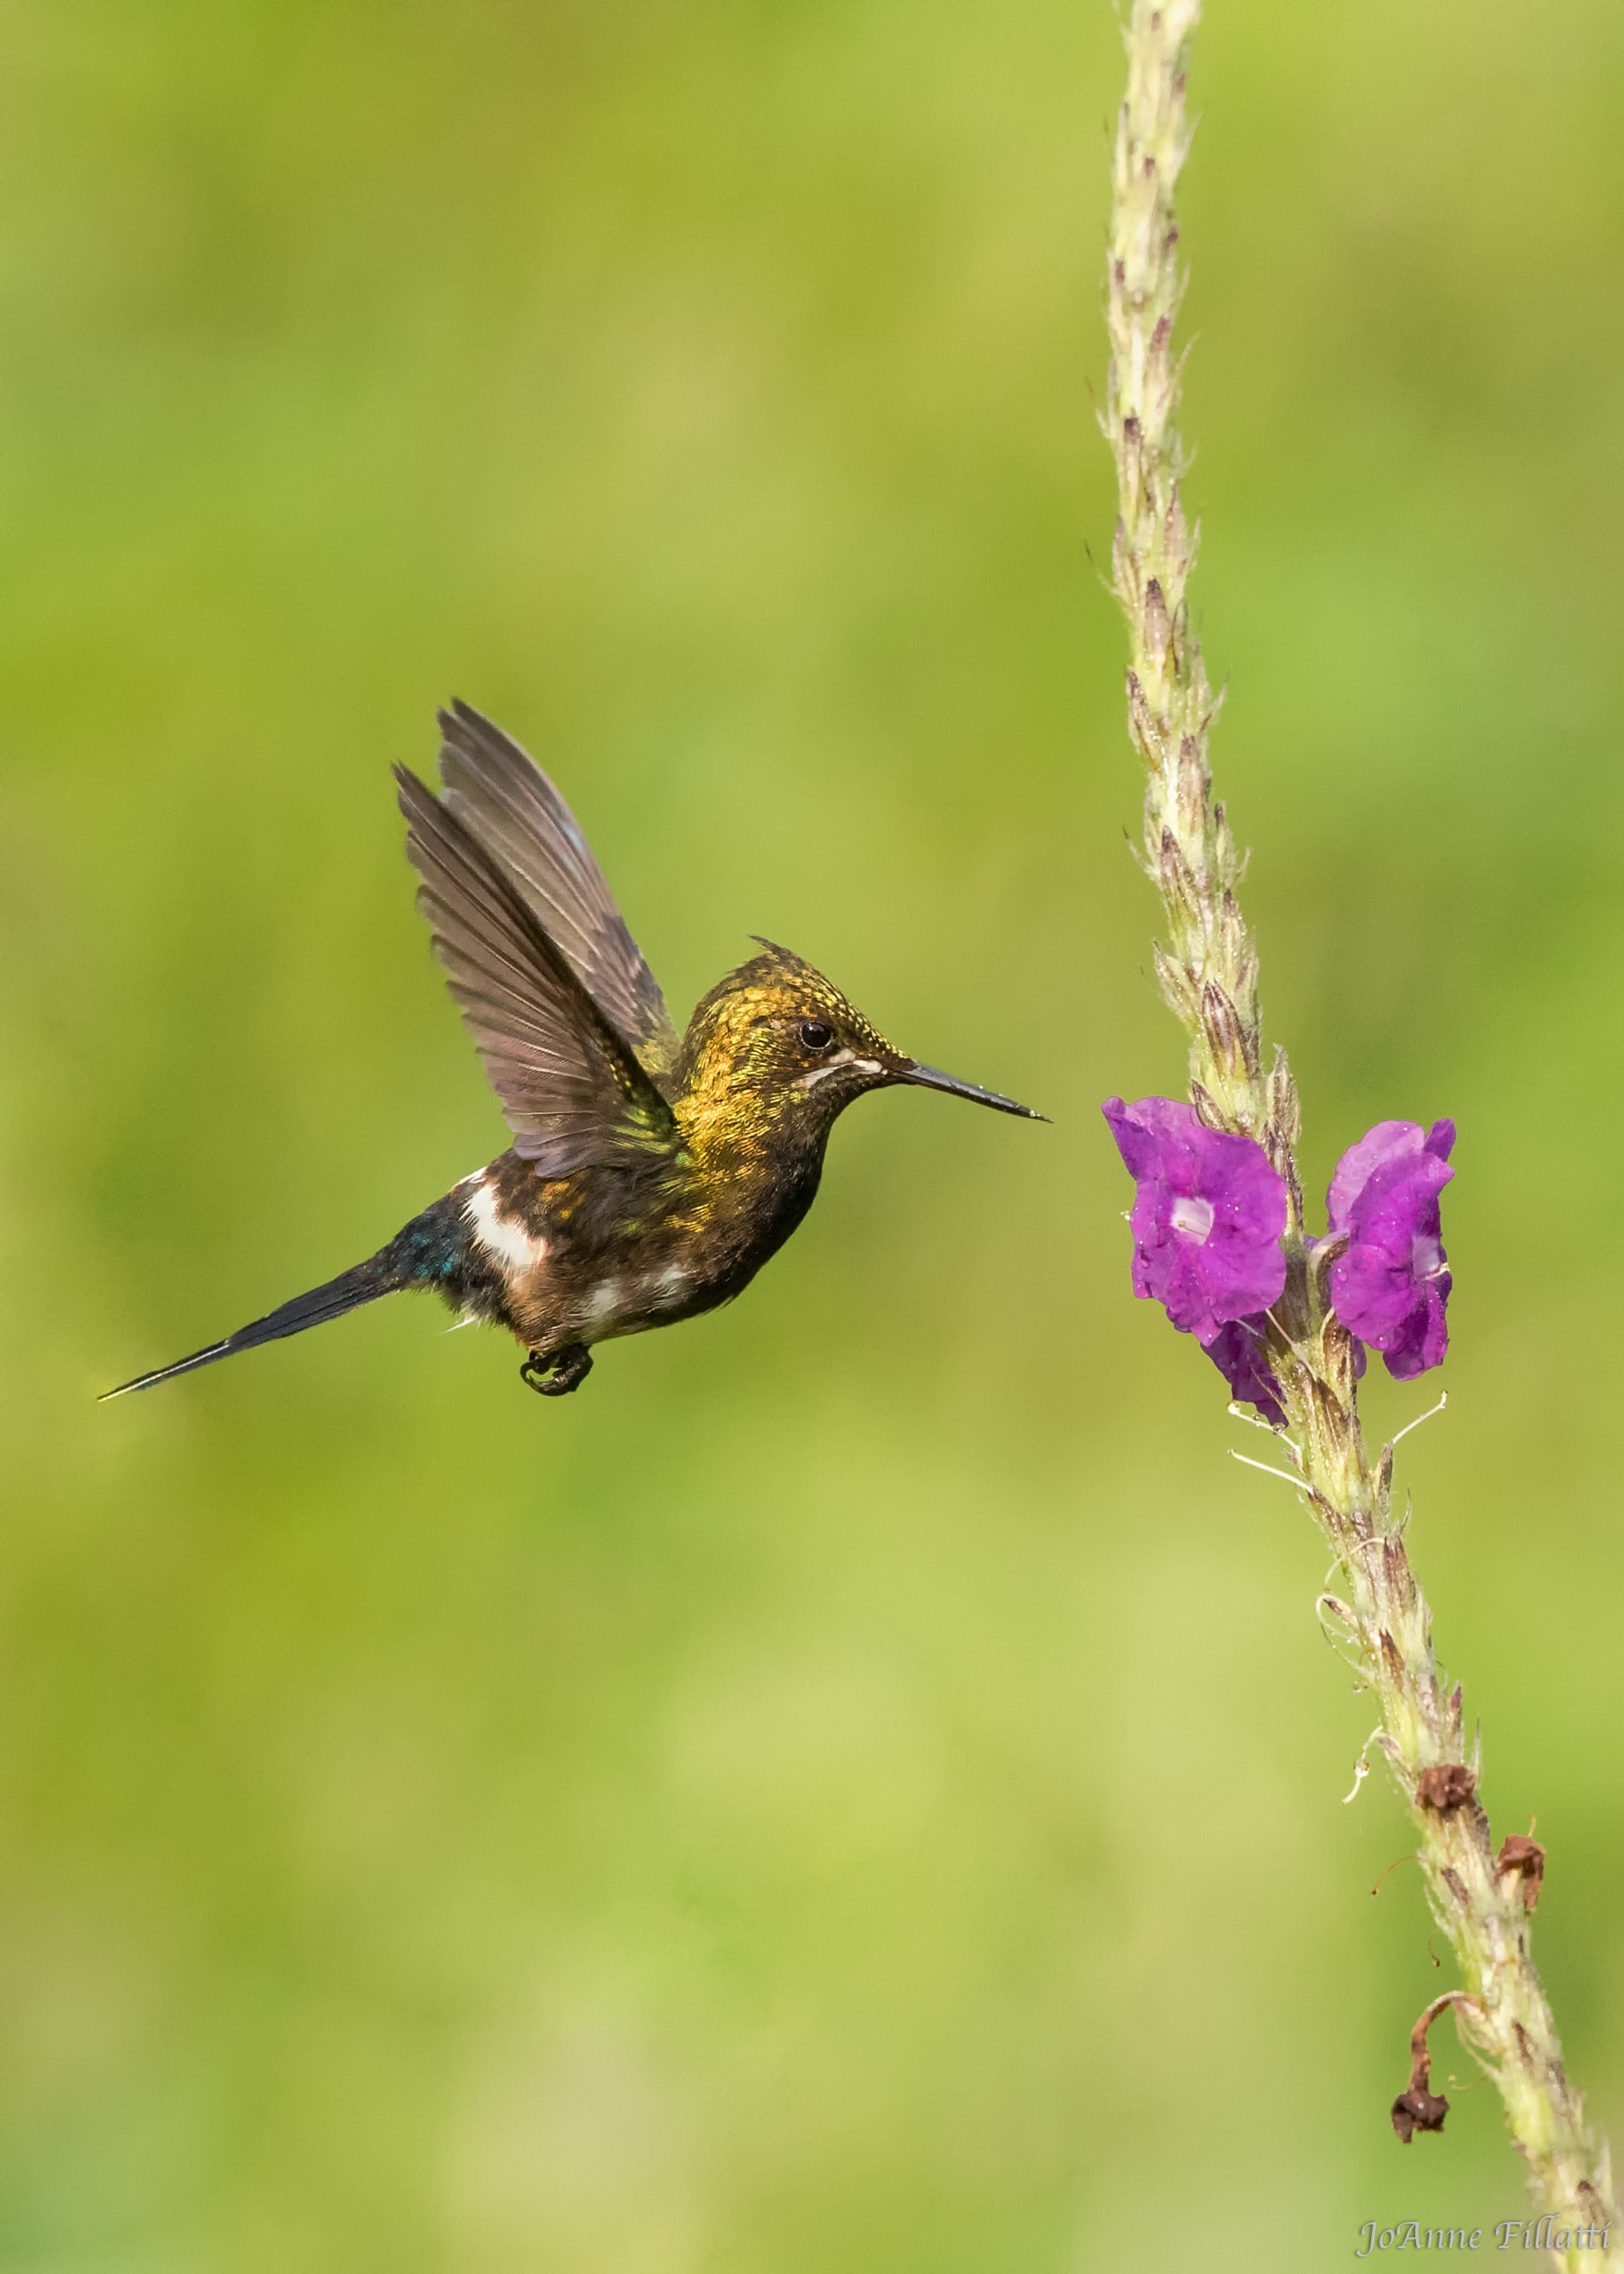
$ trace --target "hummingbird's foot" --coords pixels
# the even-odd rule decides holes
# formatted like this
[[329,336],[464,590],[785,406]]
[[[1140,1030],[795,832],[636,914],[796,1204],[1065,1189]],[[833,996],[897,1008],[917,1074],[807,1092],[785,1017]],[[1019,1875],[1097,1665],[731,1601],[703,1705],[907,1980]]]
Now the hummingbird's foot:
[[520,1370],[521,1380],[538,1395],[558,1398],[576,1390],[591,1370],[593,1361],[587,1345],[572,1343],[550,1353],[531,1352]]

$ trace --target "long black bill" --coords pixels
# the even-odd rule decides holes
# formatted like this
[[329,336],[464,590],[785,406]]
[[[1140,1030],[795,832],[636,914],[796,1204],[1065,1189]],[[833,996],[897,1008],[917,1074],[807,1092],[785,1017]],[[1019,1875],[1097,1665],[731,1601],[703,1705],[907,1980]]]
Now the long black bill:
[[1024,1118],[1045,1121],[1049,1118],[1003,1095],[960,1080],[935,1068],[910,1060],[898,1077],[905,1084],[925,1087],[964,1098],[990,1108]]

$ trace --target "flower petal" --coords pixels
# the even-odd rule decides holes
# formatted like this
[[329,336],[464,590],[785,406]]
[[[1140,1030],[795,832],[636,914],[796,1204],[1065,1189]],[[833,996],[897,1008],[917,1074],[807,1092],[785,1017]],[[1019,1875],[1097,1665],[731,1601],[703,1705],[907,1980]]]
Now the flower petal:
[[1285,1416],[1279,1401],[1279,1385],[1266,1363],[1262,1349],[1263,1317],[1260,1315],[1225,1323],[1202,1346],[1228,1381],[1234,1402],[1250,1403],[1272,1427],[1285,1427]]
[[1135,1294],[1161,1300],[1174,1326],[1207,1340],[1229,1320],[1269,1308],[1285,1286],[1286,1263],[1279,1244],[1286,1219],[1286,1187],[1261,1148],[1252,1139],[1207,1128],[1188,1104],[1153,1097],[1131,1106],[1112,1098],[1102,1110],[1137,1188],[1130,1222],[1135,1239],[1134,1283]]
[[1442,1119],[1425,1133],[1414,1123],[1389,1122],[1377,1125],[1344,1155],[1332,1178],[1328,1199],[1332,1231],[1347,1237],[1348,1248],[1330,1267],[1330,1293],[1334,1313],[1351,1335],[1382,1352],[1390,1373],[1407,1380],[1442,1362],[1448,1342],[1445,1308],[1451,1284],[1441,1239],[1440,1197],[1455,1173],[1447,1159],[1457,1136],[1454,1122]]
[[1427,1141],[1426,1133],[1414,1122],[1394,1120],[1378,1123],[1343,1154],[1332,1176],[1326,1198],[1330,1228],[1332,1235],[1349,1230],[1353,1208],[1373,1173],[1390,1163],[1423,1151]]

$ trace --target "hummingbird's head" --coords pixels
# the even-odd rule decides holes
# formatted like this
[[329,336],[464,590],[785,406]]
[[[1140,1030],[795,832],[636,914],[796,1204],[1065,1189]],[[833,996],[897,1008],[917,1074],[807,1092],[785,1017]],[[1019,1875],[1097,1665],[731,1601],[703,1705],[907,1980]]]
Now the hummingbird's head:
[[695,1007],[677,1069],[680,1117],[697,1131],[703,1126],[746,1145],[776,1132],[780,1138],[821,1140],[840,1111],[866,1091],[902,1084],[932,1088],[1025,1118],[1045,1118],[1015,1101],[922,1065],[896,1049],[827,977],[791,952],[763,940],[763,953],[731,973]]

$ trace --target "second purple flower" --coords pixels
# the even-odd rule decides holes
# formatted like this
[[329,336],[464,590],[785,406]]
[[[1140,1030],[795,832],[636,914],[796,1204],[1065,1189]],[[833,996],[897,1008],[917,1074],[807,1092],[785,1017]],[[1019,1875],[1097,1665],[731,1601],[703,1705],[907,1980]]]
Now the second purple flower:
[[1441,1119],[1425,1132],[1418,1124],[1396,1120],[1379,1123],[1341,1157],[1327,1194],[1331,1233],[1346,1236],[1349,1245],[1330,1269],[1332,1307],[1350,1334],[1380,1352],[1394,1378],[1409,1380],[1440,1363],[1448,1347],[1446,1307],[1452,1282],[1440,1237],[1440,1196],[1455,1173],[1448,1160],[1457,1136],[1454,1122]]

